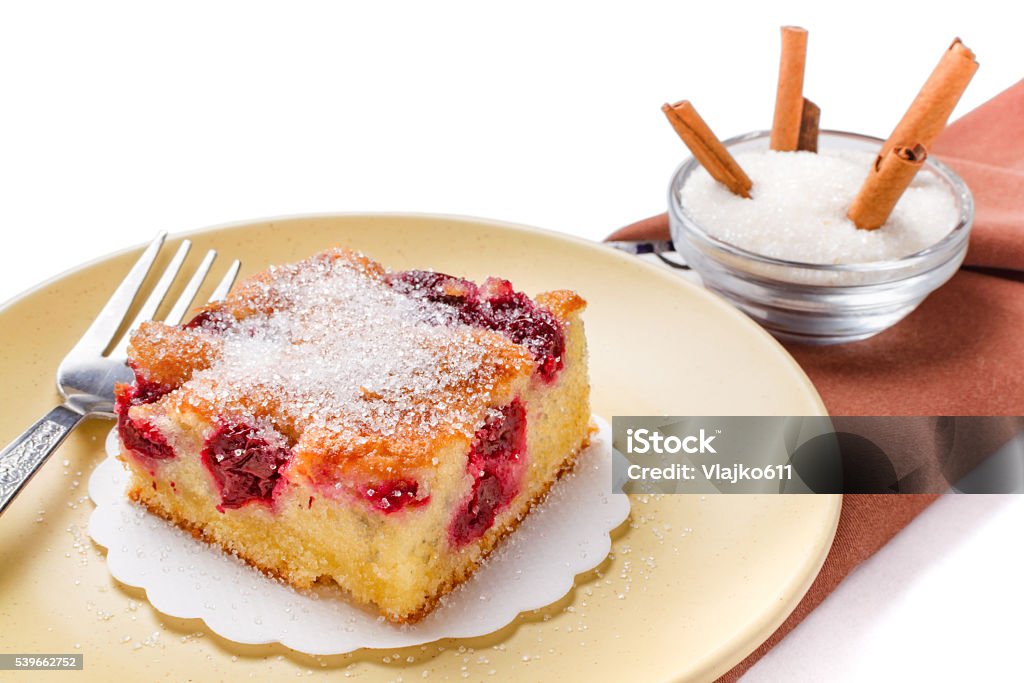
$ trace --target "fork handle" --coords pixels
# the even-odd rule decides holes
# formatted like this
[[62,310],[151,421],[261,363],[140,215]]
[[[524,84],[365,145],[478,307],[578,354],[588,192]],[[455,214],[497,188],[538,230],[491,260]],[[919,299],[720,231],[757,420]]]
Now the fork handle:
[[72,430],[85,416],[65,406],[58,406],[52,410],[19,436],[0,452],[0,512],[1,514],[46,460]]

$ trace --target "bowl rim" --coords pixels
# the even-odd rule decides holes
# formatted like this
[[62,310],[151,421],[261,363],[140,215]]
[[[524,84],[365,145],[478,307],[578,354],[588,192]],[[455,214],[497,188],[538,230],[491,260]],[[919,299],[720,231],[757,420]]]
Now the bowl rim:
[[[929,264],[937,260],[933,267],[940,266],[955,256],[958,250],[968,239],[975,215],[974,198],[966,182],[947,165],[929,155],[924,164],[948,185],[959,202],[958,222],[941,240],[921,250],[893,260],[840,264],[814,263],[795,261],[759,254],[720,239],[708,233],[684,206],[678,194],[685,180],[699,165],[695,157],[691,156],[682,162],[673,173],[668,191],[669,214],[685,225],[688,231],[721,251],[762,265],[822,272],[855,273],[887,273]],[[885,141],[874,136],[840,130],[824,129],[819,133],[827,136],[881,144]],[[725,139],[723,143],[727,148],[748,141],[769,138],[770,130],[757,130]],[[672,241],[676,244],[677,236],[672,229]]]

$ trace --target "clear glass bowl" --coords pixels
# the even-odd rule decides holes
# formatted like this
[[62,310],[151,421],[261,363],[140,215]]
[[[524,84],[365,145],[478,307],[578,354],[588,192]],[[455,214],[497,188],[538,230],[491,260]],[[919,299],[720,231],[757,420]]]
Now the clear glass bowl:
[[[699,165],[693,157],[677,168],[669,189],[669,220],[674,246],[709,289],[725,297],[780,339],[815,344],[835,344],[865,339],[895,324],[916,308],[924,298],[951,277],[963,261],[974,216],[973,197],[963,180],[944,164],[930,157],[920,172],[935,175],[953,196],[959,214],[956,226],[944,239],[923,250],[895,260],[852,264],[814,264],[788,261],[756,254],[720,240],[706,232],[681,203],[681,189]],[[820,131],[819,150],[852,150],[876,153],[883,141],[877,138],[839,131]],[[769,131],[758,131],[726,140],[724,144],[734,153],[769,149]]]

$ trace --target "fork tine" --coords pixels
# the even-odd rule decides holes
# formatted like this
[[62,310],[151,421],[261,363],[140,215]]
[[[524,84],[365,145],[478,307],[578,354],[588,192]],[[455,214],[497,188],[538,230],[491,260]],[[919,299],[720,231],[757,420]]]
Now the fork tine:
[[240,261],[237,259],[233,261],[225,275],[211,294],[209,301],[211,303],[224,299],[230,291],[238,274],[240,267]]
[[92,323],[72,350],[72,352],[83,352],[100,355],[113,338],[124,319],[155,260],[158,253],[166,237],[166,232],[161,232],[145,249],[140,257],[120,284]]
[[118,356],[126,353],[130,335],[135,330],[144,322],[152,320],[177,276],[191,247],[191,240],[184,239],[170,262],[164,270],[156,284],[123,336],[111,352],[110,356]]
[[196,295],[207,275],[216,257],[216,250],[209,250],[165,319],[165,324],[176,325],[180,323],[190,308]]

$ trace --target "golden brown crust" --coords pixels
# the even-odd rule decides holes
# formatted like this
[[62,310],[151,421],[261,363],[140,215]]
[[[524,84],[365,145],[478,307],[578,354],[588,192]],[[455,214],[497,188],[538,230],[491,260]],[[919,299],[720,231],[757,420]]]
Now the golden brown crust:
[[538,304],[552,312],[555,316],[564,321],[571,316],[576,313],[582,312],[586,307],[586,301],[576,293],[570,290],[554,290],[536,295],[536,300]]
[[282,266],[275,266],[259,272],[239,282],[225,299],[202,310],[223,310],[240,320],[259,313],[269,314],[289,303],[281,294],[279,285],[293,280],[305,270],[323,264],[343,262],[370,279],[381,280],[385,271],[382,266],[365,255],[347,248],[339,247],[332,247],[299,262]]
[[[422,410],[407,411],[407,417],[387,435],[364,427],[340,430],[314,427],[304,430],[295,447],[291,468],[315,481],[335,481],[352,477],[373,476],[411,469],[432,467],[433,455],[457,441],[467,442],[478,426],[478,417],[487,407],[480,404],[479,386],[492,386],[490,404],[497,405],[508,403],[532,374],[536,363],[528,349],[510,342],[500,335],[485,330],[473,330],[470,334],[478,344],[488,349],[485,360],[462,380],[443,389],[443,395],[428,393],[421,396],[401,398],[422,406]],[[444,400],[447,411],[467,418],[431,426],[427,424],[433,404]],[[389,404],[392,399],[360,386],[359,390],[367,406]]]
[[177,387],[189,380],[194,372],[208,368],[220,352],[221,339],[197,330],[167,325],[160,322],[145,322],[133,333],[129,353],[133,366],[143,373],[146,379],[152,382],[172,387]]

